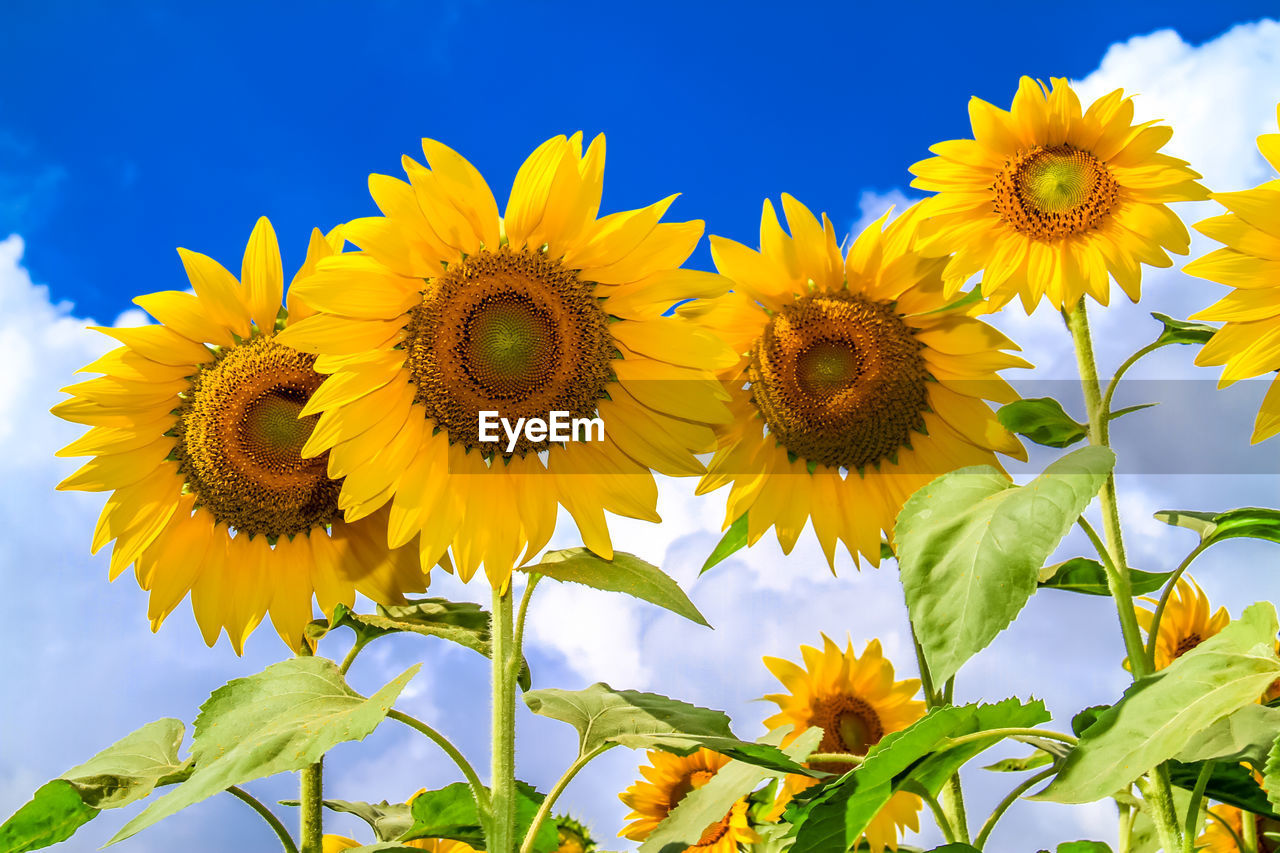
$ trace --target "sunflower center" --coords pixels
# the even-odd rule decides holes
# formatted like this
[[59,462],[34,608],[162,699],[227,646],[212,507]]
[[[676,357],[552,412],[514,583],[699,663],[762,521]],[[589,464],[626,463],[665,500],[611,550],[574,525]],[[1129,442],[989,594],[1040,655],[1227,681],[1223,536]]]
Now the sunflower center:
[[[821,698],[815,701],[811,723],[822,728],[824,735],[817,751],[858,755],[865,755],[869,749],[883,738],[885,732],[879,715],[871,704],[858,696],[842,693]],[[848,770],[849,766],[834,764],[821,766],[814,764],[815,768],[841,774]]]
[[1096,227],[1112,212],[1118,200],[1118,184],[1105,164],[1088,152],[1066,145],[1036,147],[1020,152],[1008,160],[997,176],[993,186],[995,207],[1000,216],[1016,230],[1030,238],[1042,241],[1052,241],[1091,230]]
[[752,350],[748,373],[753,399],[772,435],[788,452],[809,462],[837,468],[856,469],[896,457],[897,449],[910,446],[910,432],[923,428],[923,413],[927,410],[926,367],[920,352],[923,346],[890,304],[847,293],[822,293],[799,299],[774,314]]
[[1173,656],[1175,659],[1183,655],[1199,645],[1204,640],[1198,632],[1192,632],[1180,640],[1175,649]]
[[[482,251],[451,267],[431,282],[406,326],[407,365],[416,388],[415,400],[450,440],[490,455],[505,450],[506,439],[499,445],[479,440],[479,412],[494,411],[514,425],[518,418],[548,418],[552,411],[565,411],[573,418],[595,417],[597,403],[613,376],[610,363],[616,354],[607,318],[595,299],[593,283],[580,281],[576,272],[546,258],[542,253],[504,248],[494,252]],[[522,432],[512,452],[518,456],[547,449],[550,441],[531,442]]]
[[284,536],[297,534],[330,522],[338,515],[337,500],[340,484],[327,478],[327,454],[305,460],[300,455],[318,417],[297,418],[300,411],[324,378],[313,371],[314,356],[298,353],[263,336],[222,352],[214,363],[200,368],[180,407],[175,454],[189,489],[218,522],[250,535]]

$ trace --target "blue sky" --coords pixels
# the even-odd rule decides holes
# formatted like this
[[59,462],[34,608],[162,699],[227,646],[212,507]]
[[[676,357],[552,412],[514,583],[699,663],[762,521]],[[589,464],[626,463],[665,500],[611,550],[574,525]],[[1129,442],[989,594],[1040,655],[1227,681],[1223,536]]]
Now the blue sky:
[[[1254,24],[1265,4],[847,5],[8,4],[0,11],[0,667],[20,701],[0,704],[0,813],[18,808],[38,786],[112,741],[160,715],[192,719],[196,706],[226,679],[254,672],[282,656],[269,627],[251,638],[244,658],[201,642],[186,604],[157,635],[147,629],[144,597],[128,574],[107,586],[105,557],[86,554],[101,496],[53,492],[74,465],[51,454],[80,430],[47,415],[73,371],[107,347],[84,328],[90,318],[112,323],[139,293],[185,286],[176,246],[202,251],[237,269],[244,242],[258,215],[270,215],[295,268],[311,227],[374,213],[364,182],[369,172],[399,173],[399,158],[429,134],[457,148],[488,177],[502,201],[517,166],[548,135],[579,129],[609,137],[605,211],[683,192],[672,214],[707,219],[709,231],[754,243],[762,199],[787,190],[851,230],[908,192],[908,168],[935,141],[966,135],[969,95],[1008,105],[1020,74],[1071,76],[1088,99],[1120,86],[1139,92],[1140,118],[1167,118],[1176,130],[1170,151],[1191,160],[1211,187],[1241,189],[1273,176],[1253,147],[1257,133],[1273,131],[1280,96],[1280,23]],[[855,572],[848,562],[834,579],[810,534],[784,559],[771,537],[698,580],[697,568],[717,539],[724,494],[694,500],[690,482],[663,481],[660,526],[620,521],[616,543],[670,570],[717,628],[713,633],[616,596],[544,585],[533,607],[528,650],[537,685],[576,687],[599,679],[726,709],[743,736],[758,735],[768,707],[752,701],[777,686],[757,660],[764,654],[798,657],[798,645],[850,634],[859,650],[872,637],[910,675],[910,639],[893,570]],[[1162,421],[1148,411],[1118,422],[1134,565],[1157,570],[1190,548],[1189,534],[1149,520],[1157,509],[1280,504],[1279,441],[1246,446],[1262,390],[1256,382],[1209,394],[1199,409]],[[1058,717],[1116,698],[1126,682],[1114,614],[1105,600],[1042,592],[1014,627],[961,673],[962,700],[1040,695]],[[486,762],[484,662],[474,653],[404,637],[376,645],[357,666],[352,683],[365,692],[419,660],[426,662],[405,696],[405,708],[436,723],[481,765]],[[411,732],[384,726],[364,746],[341,746],[329,762],[330,791],[335,797],[400,800],[421,787],[454,780],[440,755]],[[1221,289],[1171,270],[1144,274],[1144,300],[1093,314],[1104,372],[1153,336],[1149,310],[1184,316],[1214,301]],[[129,841],[122,852],[260,850],[271,840],[253,814],[223,795],[187,811]],[[1277,550],[1239,539],[1217,547],[1195,575],[1216,602],[1236,612],[1256,599],[1280,599]],[[996,853],[1048,847],[1067,838],[1114,838],[1114,818],[1106,806],[1016,805],[988,848]],[[638,755],[615,749],[566,791],[564,805],[591,823],[609,850],[626,811],[615,794],[634,779]],[[1046,379],[1070,379],[1072,360],[1060,319],[1044,313],[1000,320]],[[566,728],[525,714],[521,719],[521,775],[545,790],[568,761],[574,738]],[[1194,477],[1123,462],[1212,444],[1230,463],[1220,474]],[[1149,379],[1214,379],[1191,365],[1192,353],[1169,347],[1134,374]],[[125,820],[106,813],[61,849],[96,850]],[[966,772],[979,816],[1005,792],[980,770]],[[486,590],[437,577],[434,593],[487,601]],[[248,786],[266,800],[288,798],[296,783],[287,777]],[[1212,203],[1179,206],[1188,223],[1214,212]],[[553,545],[576,544],[573,524],[561,524]]]
[[[761,199],[787,191],[845,224],[855,220],[860,191],[904,186],[908,168],[933,142],[965,133],[969,95],[1007,103],[1020,74],[1081,77],[1093,70],[1109,43],[1169,26],[1194,45],[1274,7],[1264,2],[1076,3],[788,4],[783,15],[775,3],[359,3],[49,3],[7,2],[0,38],[0,180],[0,229],[27,237],[26,266],[87,316],[113,317],[135,294],[181,285],[176,245],[234,258],[255,218],[265,214],[277,224],[288,266],[304,249],[306,232],[374,211],[365,187],[368,172],[399,173],[399,158],[427,134],[454,146],[491,177],[500,199],[521,159],[541,140],[564,131],[606,132],[611,146],[605,204],[617,210],[683,191],[673,215],[707,219],[711,231],[747,238],[756,231]],[[709,264],[705,242],[694,262]]]

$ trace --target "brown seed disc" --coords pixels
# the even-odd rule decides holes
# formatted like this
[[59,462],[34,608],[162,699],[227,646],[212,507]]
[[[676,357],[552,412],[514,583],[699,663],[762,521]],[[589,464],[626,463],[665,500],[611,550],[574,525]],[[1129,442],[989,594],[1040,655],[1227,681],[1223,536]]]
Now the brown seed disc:
[[1088,152],[1066,145],[1039,146],[1020,152],[1009,160],[997,175],[993,188],[996,212],[1014,229],[1032,239],[1047,242],[1086,232],[1098,226],[1113,210],[1117,204],[1119,187],[1106,165]]
[[184,399],[176,429],[177,445],[175,452],[189,489],[217,520],[243,533],[276,537],[296,534],[331,522],[338,514],[337,502],[340,483],[327,478],[327,454],[305,460],[300,454],[319,416],[298,419],[298,414],[324,378],[312,369],[316,357],[295,351],[266,337],[257,337],[245,343],[222,351],[214,363],[201,367]]

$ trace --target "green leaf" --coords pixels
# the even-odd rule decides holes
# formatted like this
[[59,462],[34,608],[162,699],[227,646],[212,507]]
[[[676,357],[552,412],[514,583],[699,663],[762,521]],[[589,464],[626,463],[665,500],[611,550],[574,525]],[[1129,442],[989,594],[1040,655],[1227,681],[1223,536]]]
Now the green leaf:
[[[755,765],[733,760],[718,771],[706,784],[687,793],[677,805],[640,846],[639,853],[681,853],[699,840],[706,829],[720,820],[739,799],[753,791],[763,780],[780,774]],[[803,733],[789,746],[782,750],[790,760],[803,762],[824,737],[821,728],[811,727]],[[775,746],[780,743],[785,731],[775,730],[758,741]]]
[[1095,841],[1075,841],[1058,844],[1056,853],[1112,853],[1111,848],[1106,843]]
[[[1242,765],[1229,763],[1215,763],[1205,790],[1205,797],[1280,821],[1280,815],[1273,810],[1263,790],[1254,779],[1252,773]],[[1200,762],[1188,764],[1173,761],[1169,763],[1170,780],[1178,788],[1189,791],[1194,789],[1202,766]]]
[[748,521],[747,514],[743,513],[729,528],[708,557],[699,571],[700,575],[704,573],[747,545]]
[[[119,808],[148,796],[157,785],[180,781],[189,772],[189,762],[180,761],[177,754],[184,738],[184,725],[180,720],[166,718],[147,724],[41,788],[25,806],[0,828],[0,851],[21,851],[38,849],[68,838],[81,826],[103,809]],[[71,801],[68,792],[78,800],[79,806]]]
[[900,573],[911,619],[936,683],[943,683],[1014,620],[1036,588],[1039,570],[1104,483],[1114,463],[1114,454],[1105,447],[1089,446],[1062,457],[1026,486],[1016,487],[999,471],[986,465],[961,469],[940,477],[911,496],[897,518],[896,539]]
[[1000,741],[996,738],[969,743],[936,752],[957,736],[996,728],[1033,726],[1051,718],[1039,700],[1025,705],[1013,698],[995,705],[937,706],[907,728],[887,735],[871,748],[862,764],[805,801],[793,801],[784,815],[798,829],[792,853],[834,853],[851,849],[874,817],[897,790],[918,786],[933,795],[964,762]]
[[1082,803],[1098,800],[1126,787],[1132,780],[1179,753],[1195,735],[1225,715],[1253,702],[1280,674],[1280,662],[1273,649],[1279,627],[1274,606],[1265,602],[1250,606],[1239,619],[1173,662],[1169,667],[1132,685],[1118,704],[1100,714],[1065,761],[1049,787],[1038,798],[1057,802]]
[[1150,315],[1163,324],[1163,329],[1155,343],[1162,346],[1172,344],[1202,345],[1210,340],[1217,328],[1209,325],[1176,319],[1164,314],[1154,312]]
[[1017,400],[1002,406],[997,413],[998,420],[1007,430],[1024,436],[1037,444],[1058,448],[1065,448],[1086,438],[1088,434],[1087,426],[1077,422],[1068,415],[1056,399],[1048,397]]
[[[412,826],[395,840],[401,842],[422,838],[447,838],[462,841],[481,851],[485,849],[485,840],[476,803],[468,783],[457,782],[439,790],[422,792],[415,797],[410,807],[413,820]],[[516,781],[516,838],[524,838],[545,796],[527,784]],[[547,819],[540,827],[533,846],[534,853],[549,853],[559,847],[559,839],[555,822]]]
[[1188,528],[1200,534],[1202,544],[1207,546],[1229,538],[1255,538],[1280,543],[1280,510],[1264,508],[1248,507],[1216,513],[1179,510],[1165,510],[1154,513],[1156,519],[1171,525]]
[[1007,758],[986,766],[982,769],[997,772],[1022,772],[1028,770],[1050,765],[1055,759],[1054,755],[1046,751],[1038,749],[1030,755],[1022,758]]
[[382,721],[403,688],[418,670],[417,664],[366,699],[348,687],[334,662],[319,657],[297,657],[271,666],[256,675],[233,680],[211,694],[196,720],[191,754],[196,768],[190,777],[129,822],[108,844],[119,842],[186,807],[234,785],[282,772],[301,770],[315,762],[337,743],[362,740]]
[[1071,723],[1071,727],[1074,734],[1078,737],[1082,735],[1092,724],[1096,722],[1101,715],[1112,707],[1111,705],[1097,705],[1087,707],[1073,716]]
[[1267,759],[1264,766],[1263,787],[1268,800],[1274,811],[1280,811],[1280,736],[1277,736],[1268,751]]
[[1177,760],[1188,763],[1209,760],[1238,762],[1247,761],[1257,770],[1261,771],[1266,763],[1268,753],[1280,729],[1280,709],[1251,703],[1220,719],[1207,728],[1195,734],[1177,755]]
[[629,553],[615,552],[613,560],[605,560],[585,548],[579,547],[546,553],[539,564],[525,567],[524,571],[541,574],[557,580],[579,583],[596,589],[624,593],[659,606],[701,625],[711,627],[676,582],[657,567]]
[[961,842],[953,842],[932,849],[927,853],[981,853],[977,849],[968,844]]
[[1140,404],[1127,407],[1109,412],[1106,417],[1106,421],[1112,421],[1129,414],[1159,405],[1158,403],[1149,403],[1145,404]]
[[[364,820],[373,830],[378,841],[395,841],[408,830],[413,823],[408,804],[392,804],[385,801],[378,803],[326,799],[322,802],[324,807],[336,812],[350,814]],[[281,805],[295,807],[299,805],[299,800],[280,801]]]
[[657,694],[614,689],[602,681],[578,692],[553,688],[530,691],[523,696],[532,712],[568,723],[576,728],[580,735],[580,755],[584,755],[622,736],[653,735],[678,735],[715,736],[737,741],[730,728],[730,719],[724,712],[700,707]]
[[702,747],[740,761],[780,772],[804,775],[816,778],[823,778],[829,775],[809,768],[788,758],[782,751],[772,745],[743,741],[733,737],[677,734],[624,734],[610,738],[615,742],[632,749],[659,749],[683,756],[688,756]]
[[[1043,568],[1039,575],[1039,587],[1056,589],[1097,596],[1111,596],[1103,566],[1097,560],[1077,557]],[[1143,595],[1161,589],[1173,572],[1157,573],[1145,572],[1130,568],[1129,573],[1133,594]]]
[[54,779],[37,790],[30,801],[23,806],[0,827],[0,851],[7,853],[22,853],[43,848],[70,838],[78,828],[96,816],[99,810],[86,804],[73,784],[63,779]]

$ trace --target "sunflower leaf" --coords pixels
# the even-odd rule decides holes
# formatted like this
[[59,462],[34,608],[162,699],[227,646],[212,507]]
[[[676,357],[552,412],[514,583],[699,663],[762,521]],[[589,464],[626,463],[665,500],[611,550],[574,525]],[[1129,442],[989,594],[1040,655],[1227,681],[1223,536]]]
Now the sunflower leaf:
[[541,574],[559,581],[574,582],[601,590],[624,593],[664,608],[696,623],[710,627],[706,620],[673,579],[657,567],[629,553],[615,552],[613,560],[605,560],[582,546],[546,553],[540,563],[525,567],[524,571]]
[[420,667],[415,665],[367,699],[349,688],[333,661],[316,657],[298,657],[272,665],[256,675],[233,680],[212,693],[196,718],[192,749],[196,770],[174,790],[156,801],[119,831],[107,844],[117,843],[190,805],[235,785],[281,772],[296,771],[308,767],[339,742],[362,740],[383,720],[398,695]]
[[[1096,596],[1110,596],[1105,570],[1098,561],[1081,557],[1077,557],[1043,568],[1039,574],[1039,587],[1061,590]],[[1155,573],[1141,571],[1130,568],[1129,573],[1132,593],[1142,595],[1161,589],[1173,572]]]
[[1047,751],[1038,749],[1030,755],[1020,758],[1007,758],[986,766],[982,769],[995,772],[1022,772],[1028,770],[1050,765],[1055,760],[1055,756]]
[[1151,316],[1163,325],[1162,332],[1154,343],[1159,346],[1174,344],[1202,345],[1208,342],[1217,330],[1215,326],[1181,320],[1154,311]]
[[1007,727],[1031,727],[1051,718],[1040,700],[1025,704],[1011,698],[995,705],[937,706],[906,728],[886,735],[869,750],[862,764],[805,801],[795,801],[787,807],[786,819],[796,827],[796,840],[791,853],[828,853],[851,850],[872,820],[898,790],[923,789],[933,795],[964,762],[1001,741],[997,736],[948,748],[951,737]]
[[1255,538],[1280,543],[1280,510],[1265,508],[1248,507],[1215,513],[1178,510],[1165,510],[1154,513],[1156,519],[1170,525],[1184,527],[1200,534],[1202,544],[1206,546],[1231,538]]
[[1272,807],[1273,811],[1280,811],[1280,736],[1277,736],[1270,747],[1264,767],[1263,782],[1263,787],[1268,800]]
[[622,737],[633,736],[670,735],[709,736],[737,742],[730,728],[730,719],[724,712],[700,707],[657,694],[614,689],[602,681],[578,692],[552,688],[528,691],[523,698],[534,713],[569,723],[580,733],[580,755],[585,755]]
[[[1215,762],[1205,789],[1205,797],[1279,821],[1280,815],[1270,804],[1266,795],[1249,770],[1239,764]],[[1175,787],[1187,791],[1193,791],[1202,767],[1202,762],[1186,764],[1171,760],[1169,764],[1170,780]]]
[[[756,788],[763,780],[780,774],[756,765],[731,760],[704,785],[687,793],[639,847],[639,853],[678,853],[697,843],[707,828],[721,820],[737,802]],[[821,728],[811,727],[781,751],[792,761],[801,762],[816,748],[823,735]],[[758,743],[778,746],[786,730],[779,729],[759,739]]]
[[[386,801],[378,803],[326,799],[322,802],[324,807],[336,812],[350,814],[364,820],[373,830],[378,841],[394,841],[406,832],[413,823],[409,805],[405,804],[392,804]],[[299,805],[299,800],[280,801],[281,805],[295,807]]]
[[1087,426],[1076,421],[1067,414],[1058,400],[1048,397],[1017,400],[1002,406],[997,413],[998,421],[1010,431],[1023,436],[1038,444],[1058,448],[1065,448],[1086,438],[1088,433]]
[[[402,842],[423,838],[446,838],[465,842],[477,850],[486,850],[480,814],[468,783],[457,782],[438,790],[422,792],[415,797],[410,807],[413,820],[412,825],[393,841]],[[531,786],[517,780],[516,785],[516,838],[524,838],[545,797]],[[540,827],[533,846],[534,853],[549,853],[558,847],[559,841],[555,822],[547,819]]]
[[659,749],[686,757],[701,748],[706,748],[739,761],[784,773],[793,773],[817,778],[829,775],[809,768],[790,759],[780,750],[770,745],[745,741],[730,737],[719,736],[676,734],[622,734],[611,739],[615,742],[632,749]]
[[0,827],[0,849],[9,853],[39,849],[66,839],[101,810],[126,806],[149,795],[156,786],[178,782],[190,772],[190,762],[181,761],[177,754],[184,737],[184,725],[180,720],[166,718],[147,724],[39,789],[31,800]]
[[1210,760],[1238,762],[1247,761],[1256,771],[1262,771],[1273,743],[1280,730],[1280,709],[1251,703],[1220,719],[1207,728],[1195,734],[1175,758],[1183,763]]
[[1104,483],[1114,463],[1114,454],[1107,448],[1090,445],[1058,459],[1028,485],[1017,487],[999,470],[988,466],[965,468],[943,475],[911,496],[899,514],[895,531],[899,569],[910,616],[935,682],[943,683],[1012,622],[1035,590],[1040,569]]
[[726,531],[721,539],[708,557],[699,571],[699,576],[747,545],[748,533],[748,518],[747,513],[743,513]]
[[1169,667],[1132,685],[1118,703],[1098,715],[1081,736],[1080,742],[1067,758],[1050,786],[1035,798],[1064,803],[1086,803],[1107,797],[1160,763],[1179,754],[1197,734],[1221,718],[1254,701],[1280,674],[1280,660],[1273,649],[1279,625],[1274,605],[1264,602],[1249,606],[1240,618],[1174,661]]
[[1103,842],[1095,841],[1082,841],[1063,842],[1057,846],[1056,853],[1113,853],[1109,845]]

